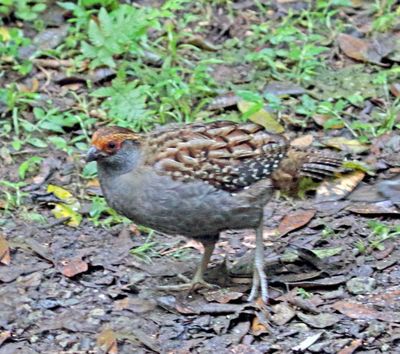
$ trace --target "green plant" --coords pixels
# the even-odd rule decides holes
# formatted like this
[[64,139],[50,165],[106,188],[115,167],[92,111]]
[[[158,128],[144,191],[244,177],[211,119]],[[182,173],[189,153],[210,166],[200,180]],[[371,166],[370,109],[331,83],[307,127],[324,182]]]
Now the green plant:
[[0,27],[0,74],[5,70],[11,69],[16,71],[22,75],[27,75],[31,71],[32,67],[32,62],[28,60],[19,58],[19,49],[30,44],[30,39],[25,37],[22,30],[13,27],[9,28],[5,27]]
[[308,299],[312,298],[313,294],[308,292],[303,288],[297,288],[297,295],[303,298],[304,299]]
[[2,180],[0,180],[0,195],[5,195],[4,205],[4,209],[7,211],[15,209],[21,207],[24,197],[28,196],[28,193],[22,191],[22,188],[27,184],[24,182],[13,182]]
[[365,254],[367,251],[367,246],[365,242],[362,240],[360,239],[356,241],[355,246],[357,250],[360,254]]
[[36,169],[36,168],[42,161],[44,159],[38,156],[33,156],[31,157],[22,163],[20,165],[18,169],[18,175],[21,180],[25,179],[27,172],[31,172]]
[[111,67],[116,67],[114,56],[121,55],[125,53],[133,53],[138,54],[141,50],[141,42],[146,40],[146,34],[149,28],[157,25],[157,21],[154,21],[144,10],[135,8],[127,5],[121,5],[115,10],[108,12],[105,8],[101,8],[98,15],[98,23],[94,20],[90,20],[88,26],[88,35],[90,43],[84,41],[81,43],[83,56],[92,60],[90,65],[93,68],[103,65]]
[[91,96],[105,99],[100,106],[107,111],[108,115],[113,123],[124,126],[128,126],[133,129],[140,130],[144,129],[150,119],[151,114],[152,112],[146,109],[147,92],[150,88],[146,85],[139,85],[137,81],[126,82],[126,74],[124,70],[119,70],[117,78],[113,80],[112,85],[108,87],[101,88],[93,92]]
[[157,242],[151,241],[151,235],[149,235],[146,240],[143,244],[130,250],[130,253],[135,256],[143,260],[148,263],[152,262],[151,261],[151,258],[158,255],[154,248]]
[[386,32],[393,28],[396,24],[400,24],[399,23],[400,8],[396,4],[396,0],[375,0],[374,4],[372,7],[375,13],[375,18],[372,25],[374,30],[381,32]]
[[91,199],[91,205],[89,213],[90,219],[96,227],[100,225],[106,227],[110,227],[110,226],[122,223],[129,224],[130,220],[120,215],[113,209],[108,206],[104,198],[96,196]]
[[400,234],[400,225],[393,227],[389,226],[377,221],[372,220],[367,224],[372,231],[368,238],[370,245],[371,249],[376,249],[381,251],[385,249],[384,241],[391,240],[397,238]]
[[26,109],[27,106],[35,101],[39,96],[38,94],[28,92],[24,92],[19,89],[16,84],[11,84],[4,88],[0,88],[0,103],[3,103],[6,108],[5,114],[11,112],[12,122],[11,124],[7,121],[2,122],[3,133],[8,134],[13,130],[15,136],[14,143],[14,148],[19,149],[21,145],[20,139],[21,127],[21,121],[23,121],[20,116],[20,112]]
[[0,14],[8,16],[12,13],[18,18],[25,21],[32,21],[37,19],[40,13],[46,9],[47,5],[45,0],[0,0]]

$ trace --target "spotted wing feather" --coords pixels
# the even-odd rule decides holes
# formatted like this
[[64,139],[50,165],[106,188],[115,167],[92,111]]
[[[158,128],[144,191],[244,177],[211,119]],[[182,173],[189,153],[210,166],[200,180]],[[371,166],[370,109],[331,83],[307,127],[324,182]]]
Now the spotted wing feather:
[[252,123],[241,124],[225,121],[219,121],[206,124],[195,124],[183,126],[174,125],[150,133],[147,137],[147,164],[154,166],[159,173],[165,173],[170,175],[174,178],[188,181],[199,179],[218,187],[232,192],[240,190],[268,176],[274,171],[285,154],[288,146],[285,137],[268,133],[262,126]]

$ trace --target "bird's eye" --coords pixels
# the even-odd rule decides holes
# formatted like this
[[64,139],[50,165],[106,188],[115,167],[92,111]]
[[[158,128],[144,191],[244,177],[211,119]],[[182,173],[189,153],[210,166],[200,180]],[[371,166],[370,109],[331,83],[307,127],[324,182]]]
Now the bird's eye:
[[114,142],[108,142],[107,147],[110,149],[114,149],[116,147],[116,143]]

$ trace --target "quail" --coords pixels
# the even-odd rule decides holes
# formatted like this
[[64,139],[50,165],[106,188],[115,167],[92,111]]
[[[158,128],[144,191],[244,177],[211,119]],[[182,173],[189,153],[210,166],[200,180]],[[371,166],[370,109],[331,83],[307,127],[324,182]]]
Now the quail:
[[263,208],[277,188],[288,188],[302,176],[308,176],[320,180],[335,173],[341,167],[341,159],[307,151],[292,151],[286,138],[278,134],[272,134],[260,125],[251,122],[239,123],[228,121],[217,121],[209,123],[170,124],[142,135],[121,127],[103,127],[95,131],[86,161],[97,161],[99,182],[106,201],[113,208],[134,222],[168,234],[178,234],[200,241],[204,246],[204,253],[193,278],[189,283],[161,287],[168,290],[190,289],[199,286],[210,287],[203,276],[221,232],[228,229],[255,229],[256,245],[252,286],[248,300],[253,301],[260,295],[265,303],[268,298],[267,278],[264,271],[263,222]]

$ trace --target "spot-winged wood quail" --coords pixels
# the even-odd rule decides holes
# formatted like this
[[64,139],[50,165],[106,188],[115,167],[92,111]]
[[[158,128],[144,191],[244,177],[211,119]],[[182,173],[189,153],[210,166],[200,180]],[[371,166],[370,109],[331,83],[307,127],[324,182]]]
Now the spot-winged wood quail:
[[182,125],[168,125],[146,134],[138,134],[128,129],[119,127],[103,127],[95,132],[92,139],[92,145],[87,154],[87,161],[97,160],[98,175],[103,193],[110,206],[136,223],[170,234],[178,234],[195,239],[203,243],[205,250],[198,268],[191,283],[164,287],[171,290],[187,289],[197,285],[210,286],[204,281],[203,276],[221,231],[229,229],[241,229],[254,228],[256,233],[256,247],[252,288],[249,297],[250,301],[256,299],[260,290],[263,301],[267,301],[268,295],[263,260],[264,256],[262,231],[263,225],[263,208],[277,187],[284,188],[295,179],[305,176],[321,179],[334,173],[341,165],[341,159],[307,152],[291,152],[288,142],[283,136],[269,133],[260,125],[253,123],[238,123],[227,121],[218,121],[210,123],[198,123]]

